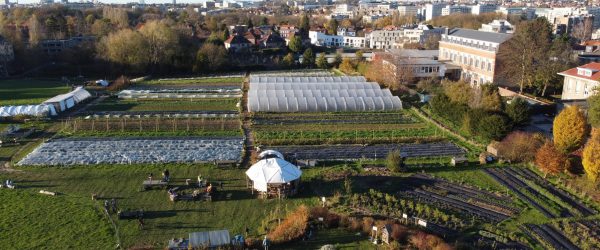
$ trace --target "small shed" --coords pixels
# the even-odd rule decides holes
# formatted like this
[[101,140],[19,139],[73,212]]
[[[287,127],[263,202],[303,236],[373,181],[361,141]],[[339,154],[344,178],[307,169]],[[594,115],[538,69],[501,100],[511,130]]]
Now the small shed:
[[194,232],[189,234],[189,238],[188,247],[195,248],[216,248],[230,244],[230,236],[228,230],[215,230],[217,231],[199,232]]
[[391,236],[392,234],[392,228],[391,224],[385,224],[382,229],[381,232],[381,238],[382,242],[387,243],[385,244],[390,244],[390,243],[392,240]]
[[464,165],[466,164],[468,159],[466,157],[462,156],[456,156],[451,159],[451,165],[454,166]]

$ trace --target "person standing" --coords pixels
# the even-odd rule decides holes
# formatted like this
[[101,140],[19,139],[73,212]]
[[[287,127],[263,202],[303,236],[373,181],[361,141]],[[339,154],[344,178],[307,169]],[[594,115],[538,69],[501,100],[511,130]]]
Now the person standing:
[[264,250],[268,250],[270,243],[270,242],[267,237],[266,234],[263,240],[263,244],[262,242],[264,249]]

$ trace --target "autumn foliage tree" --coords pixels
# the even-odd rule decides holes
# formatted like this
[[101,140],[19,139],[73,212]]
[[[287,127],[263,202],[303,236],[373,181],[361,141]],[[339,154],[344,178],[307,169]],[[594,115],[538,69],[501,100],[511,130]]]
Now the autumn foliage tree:
[[600,174],[600,131],[595,131],[592,135],[591,139],[587,143],[583,151],[582,160],[583,167],[585,172],[587,176],[591,181],[596,182]]
[[275,243],[280,243],[287,242],[293,240],[298,239],[304,235],[306,231],[310,215],[309,210],[306,206],[302,205],[298,207],[298,209],[289,214],[273,231],[268,234],[268,238]]
[[530,133],[519,131],[515,131],[510,134],[503,139],[499,144],[497,148],[499,156],[512,162],[531,162],[535,160],[536,150],[540,148],[544,143],[544,139],[542,135],[538,134]]
[[582,146],[585,141],[585,138],[588,133],[588,127],[584,113],[576,106],[570,106],[561,111],[554,121],[553,126],[553,131],[554,143],[557,149],[565,154],[573,151]]
[[568,159],[566,155],[556,148],[552,142],[546,142],[537,152],[535,156],[535,163],[541,171],[545,173],[544,178],[548,174],[556,174],[561,172],[568,168],[569,164]]

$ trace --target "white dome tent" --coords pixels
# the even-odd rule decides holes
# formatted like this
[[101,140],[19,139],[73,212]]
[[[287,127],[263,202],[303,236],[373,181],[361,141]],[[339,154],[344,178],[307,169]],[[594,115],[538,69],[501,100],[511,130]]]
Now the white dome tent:
[[287,196],[297,194],[300,179],[302,172],[298,167],[284,160],[281,153],[272,150],[268,150],[261,153],[260,155],[262,159],[250,167],[246,172],[249,181],[248,183],[248,187],[259,192],[264,198],[273,197],[283,198]]

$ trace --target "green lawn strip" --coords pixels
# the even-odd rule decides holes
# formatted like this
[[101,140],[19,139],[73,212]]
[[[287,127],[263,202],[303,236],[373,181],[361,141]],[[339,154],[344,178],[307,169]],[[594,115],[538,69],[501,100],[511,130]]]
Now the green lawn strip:
[[449,180],[455,182],[481,188],[488,191],[501,193],[505,193],[505,188],[499,183],[482,171],[480,166],[475,165],[463,167],[454,167],[450,166],[432,170],[431,171],[425,170],[428,173],[434,176]]
[[515,217],[501,222],[497,224],[492,225],[492,228],[505,232],[514,232],[520,237],[524,239],[528,239],[529,245],[534,247],[534,249],[545,249],[532,239],[530,239],[522,232],[521,225],[528,224],[542,224],[550,222],[551,220],[545,217],[541,212],[534,208],[530,208],[528,207]]
[[0,207],[0,243],[4,249],[113,249],[117,242],[110,224],[99,208],[87,197],[83,198],[75,195],[62,195],[54,197],[36,193],[41,189],[52,188],[34,182],[28,183],[16,183],[20,185],[36,185],[36,188],[29,188],[12,190],[0,189],[1,202]]
[[545,197],[540,197],[536,195],[533,194],[527,190],[523,188],[519,189],[519,191],[531,199],[536,202],[541,206],[545,208],[552,214],[556,216],[560,216],[560,206],[552,201]]
[[[600,204],[589,197],[590,196],[580,197],[583,195],[577,193],[576,191],[569,187],[565,186],[564,182],[565,178],[582,178],[587,184],[588,180],[583,177],[571,177],[561,174],[557,176],[548,175],[546,179],[549,183],[571,195],[571,196],[593,209],[600,211]],[[538,175],[543,176],[539,169],[535,167],[529,167],[529,169]]]
[[214,83],[229,83],[233,84],[236,83],[241,85],[241,83],[244,79],[244,77],[217,77],[213,78],[205,78],[183,79],[155,79],[142,81],[137,84],[160,85],[187,85],[207,83],[207,84]]
[[179,100],[138,100],[130,99],[124,100],[108,99],[100,103],[89,108],[88,111],[204,111],[235,111],[238,109],[236,106],[239,100],[234,98],[222,98],[218,99],[201,99],[189,100],[185,99]]
[[353,139],[366,139],[389,138],[412,137],[436,137],[437,130],[431,127],[420,128],[416,129],[407,129],[385,130],[377,131],[371,130],[367,127],[359,128],[358,126],[355,130],[347,131],[290,131],[286,130],[282,131],[274,131],[266,129],[255,131],[255,137],[257,140],[280,139],[315,139],[340,138],[352,140]]
[[396,124],[370,124],[366,123],[362,124],[337,124],[333,123],[325,124],[318,124],[313,123],[309,124],[296,124],[274,125],[260,125],[254,126],[254,130],[259,131],[271,131],[275,132],[282,131],[284,132],[289,131],[302,131],[306,132],[323,131],[352,131],[350,132],[359,131],[363,132],[366,131],[383,131],[406,130],[415,130],[419,129],[430,128],[426,123]]
[[[116,198],[121,209],[142,209],[147,212],[146,229],[140,231],[136,220],[117,220],[114,215],[124,249],[134,246],[150,246],[154,248],[163,248],[169,239],[176,237],[186,237],[191,232],[225,229],[230,230],[231,235],[242,233],[247,226],[252,237],[260,237],[259,231],[263,218],[277,207],[284,211],[290,211],[300,204],[315,205],[317,201],[309,188],[310,183],[305,183],[306,187],[297,197],[283,200],[259,200],[246,189],[245,169],[220,168],[209,165],[185,164],[134,164],[132,165],[104,165],[78,166],[66,168],[48,167],[20,167],[18,172],[4,173],[0,174],[0,179],[11,178],[23,192],[36,192],[42,189],[63,193],[63,195],[49,198],[72,199],[91,207],[91,194],[96,193],[99,197]],[[143,180],[152,172],[157,179],[165,168],[170,170],[175,185],[184,185],[187,178],[194,180],[199,173],[210,181],[224,181],[224,188],[214,198],[214,202],[170,202],[165,190],[156,190],[140,191]],[[80,228],[97,228],[99,223],[106,223],[104,218],[99,217],[94,220],[78,220],[63,226],[76,230]],[[26,218],[17,217],[13,222],[24,226],[18,230],[28,232],[31,221],[45,221],[44,214],[35,214]],[[80,243],[87,249],[103,249],[108,247],[94,245],[97,241]],[[46,242],[45,248],[62,248],[62,244],[55,242]],[[51,230],[45,232],[48,237],[60,237],[61,235]],[[7,210],[1,209],[0,214],[1,218],[10,218],[10,214],[6,214]],[[28,213],[38,207],[24,207],[22,213]],[[114,238],[110,237],[106,242],[112,246]],[[64,216],[69,216],[68,210],[61,210]],[[96,205],[101,205],[103,201],[96,201]],[[28,238],[32,238],[36,236],[31,234]],[[309,168],[304,172],[311,172]],[[230,199],[226,198],[230,193]]]
[[50,98],[57,95],[66,93],[70,90],[69,86],[59,80],[41,79],[13,79],[9,80],[0,80],[0,106],[13,105],[26,105],[30,104],[37,105]]
[[285,249],[296,250],[294,249],[303,250],[318,250],[323,246],[329,244],[335,246],[335,249],[378,249],[377,245],[371,243],[366,236],[359,235],[355,232],[351,232],[342,228],[337,228],[335,229],[324,229],[315,231],[312,238],[308,240],[284,244],[271,247],[274,249]]

